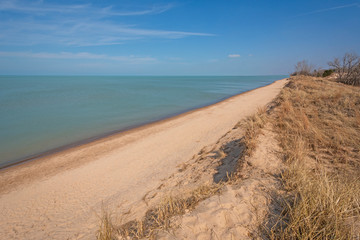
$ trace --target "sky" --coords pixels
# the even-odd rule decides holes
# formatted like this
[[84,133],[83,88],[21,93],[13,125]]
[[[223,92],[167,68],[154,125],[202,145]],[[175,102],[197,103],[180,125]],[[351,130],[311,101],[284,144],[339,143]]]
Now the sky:
[[327,62],[348,52],[360,53],[360,0],[310,0],[273,1],[265,0],[205,0],[162,1],[142,0],[95,0],[91,1],[43,0],[0,0],[0,75],[269,75],[288,74],[293,71],[296,62],[306,60],[318,67],[327,68]]

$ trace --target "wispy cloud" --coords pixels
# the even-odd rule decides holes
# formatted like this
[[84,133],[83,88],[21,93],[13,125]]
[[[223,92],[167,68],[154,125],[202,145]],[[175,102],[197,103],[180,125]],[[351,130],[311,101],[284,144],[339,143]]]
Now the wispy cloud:
[[231,58],[238,58],[241,56],[238,54],[229,54],[228,57]]
[[[154,14],[159,14],[169,10],[173,7],[171,4],[165,5],[155,5],[147,8],[131,10],[121,10],[117,7],[113,6],[98,7],[90,4],[76,5],[54,5],[40,1],[36,2],[19,1],[15,0],[0,1],[0,45],[11,45],[26,46],[40,44],[53,44],[73,46],[92,46],[122,44],[129,41],[147,38],[166,38],[171,39],[182,38],[190,36],[213,36],[213,34],[198,32],[178,31],[154,29],[145,29],[132,24],[125,24],[126,19],[125,16],[134,16]],[[19,12],[22,14],[16,14],[13,12]]]
[[41,52],[36,53],[34,52],[0,52],[0,57],[13,57],[30,58],[53,59],[76,59],[99,60],[105,60],[118,61],[134,63],[137,62],[153,62],[157,60],[156,58],[148,57],[140,57],[132,55],[128,56],[113,56],[102,54],[96,54],[85,52],[74,53],[68,52],[55,53]]
[[300,16],[304,16],[309,15],[316,14],[324,12],[332,11],[344,8],[356,7],[360,7],[360,3],[354,3],[350,4],[338,6],[327,8],[317,10],[301,14],[297,15],[298,17]]
[[0,23],[0,30],[3,34],[0,37],[0,44],[6,45],[25,45],[48,44],[55,44],[79,46],[112,45],[117,44],[121,44],[127,41],[148,38],[162,38],[175,39],[190,36],[212,36],[212,34],[192,32],[172,31],[136,28],[129,25],[122,25],[109,22],[71,20],[61,21],[42,23],[43,22],[31,21],[26,22],[20,21],[8,21]]
[[150,7],[146,9],[138,10],[128,10],[122,11],[118,10],[113,6],[100,7],[96,7],[91,4],[71,5],[65,5],[49,4],[42,1],[31,2],[29,1],[5,0],[0,3],[0,11],[6,11],[19,12],[27,14],[43,15],[47,13],[51,14],[55,13],[68,14],[74,13],[79,14],[96,14],[96,17],[113,16],[132,16],[152,14],[158,14],[166,11],[172,8],[173,6],[172,4],[162,5],[155,5]]
[[5,1],[0,2],[0,11],[9,11],[26,13],[31,14],[29,13],[43,14],[44,12],[48,12],[69,13],[86,9],[90,6],[88,5],[54,5],[50,6],[45,4],[42,2],[33,2],[35,3],[28,2],[10,1],[3,0]]

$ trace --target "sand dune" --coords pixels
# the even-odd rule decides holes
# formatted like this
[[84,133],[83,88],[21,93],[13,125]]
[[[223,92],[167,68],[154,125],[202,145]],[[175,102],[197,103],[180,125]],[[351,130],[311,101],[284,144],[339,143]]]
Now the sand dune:
[[[268,211],[270,205],[272,201],[271,196],[272,193],[278,192],[279,183],[275,176],[281,173],[283,166],[281,159],[278,154],[279,149],[276,137],[270,126],[267,126],[257,139],[257,146],[251,157],[246,157],[241,163],[241,181],[234,182],[225,186],[219,195],[215,195],[203,201],[192,211],[187,212],[183,215],[175,216],[171,221],[171,226],[175,226],[169,231],[160,231],[156,237],[158,239],[246,239],[262,239],[259,235],[259,225],[263,223]],[[233,129],[222,140],[213,147],[218,148],[224,148],[224,142],[230,139],[237,139],[243,137],[242,129]],[[232,148],[227,156],[237,161],[239,157],[232,154],[237,151]]]
[[99,220],[98,216],[103,205],[116,213],[127,209],[145,205],[144,196],[150,191],[158,187],[163,179],[167,179],[177,170],[177,166],[190,159],[204,147],[215,143],[240,120],[256,112],[257,107],[263,106],[270,102],[279,92],[287,80],[279,80],[271,85],[238,95],[216,104],[166,120],[71,149],[31,162],[4,170],[0,172],[0,239],[94,239]]

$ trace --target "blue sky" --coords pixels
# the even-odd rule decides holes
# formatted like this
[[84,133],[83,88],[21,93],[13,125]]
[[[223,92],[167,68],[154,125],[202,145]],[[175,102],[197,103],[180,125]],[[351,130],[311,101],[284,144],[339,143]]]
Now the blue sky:
[[13,0],[0,0],[0,74],[111,75],[244,75],[287,74],[292,71],[296,62],[305,59],[320,67],[327,67],[327,62],[347,52],[360,53],[360,0],[341,1],[337,0],[297,1],[242,0],[204,1],[147,1],[115,1],[99,0],[95,1]]

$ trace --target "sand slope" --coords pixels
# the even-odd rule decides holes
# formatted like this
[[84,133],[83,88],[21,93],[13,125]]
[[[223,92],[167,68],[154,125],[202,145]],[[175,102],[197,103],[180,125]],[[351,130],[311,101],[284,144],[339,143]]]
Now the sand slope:
[[[159,239],[242,239],[263,239],[259,231],[259,227],[263,224],[272,200],[272,195],[278,191],[280,184],[276,178],[276,175],[280,174],[283,167],[282,161],[278,154],[279,148],[274,132],[272,132],[271,126],[267,126],[258,138],[258,142],[255,151],[251,157],[246,157],[245,162],[241,163],[241,181],[231,185],[226,185],[221,194],[212,196],[199,204],[193,211],[189,212],[182,216],[175,217],[172,221],[172,225],[176,228],[169,232],[162,232],[156,237]],[[236,136],[242,136],[233,131],[229,134]]]
[[120,212],[143,203],[143,198],[145,194],[160,185],[162,180],[167,178],[177,171],[176,166],[188,160],[205,146],[213,144],[240,120],[249,115],[255,113],[257,107],[267,104],[275,97],[287,80],[282,80],[262,88],[236,96],[214,105],[155,124],[68,150],[31,163],[1,171],[0,176],[0,239],[94,239],[99,219],[97,217],[103,205]]

